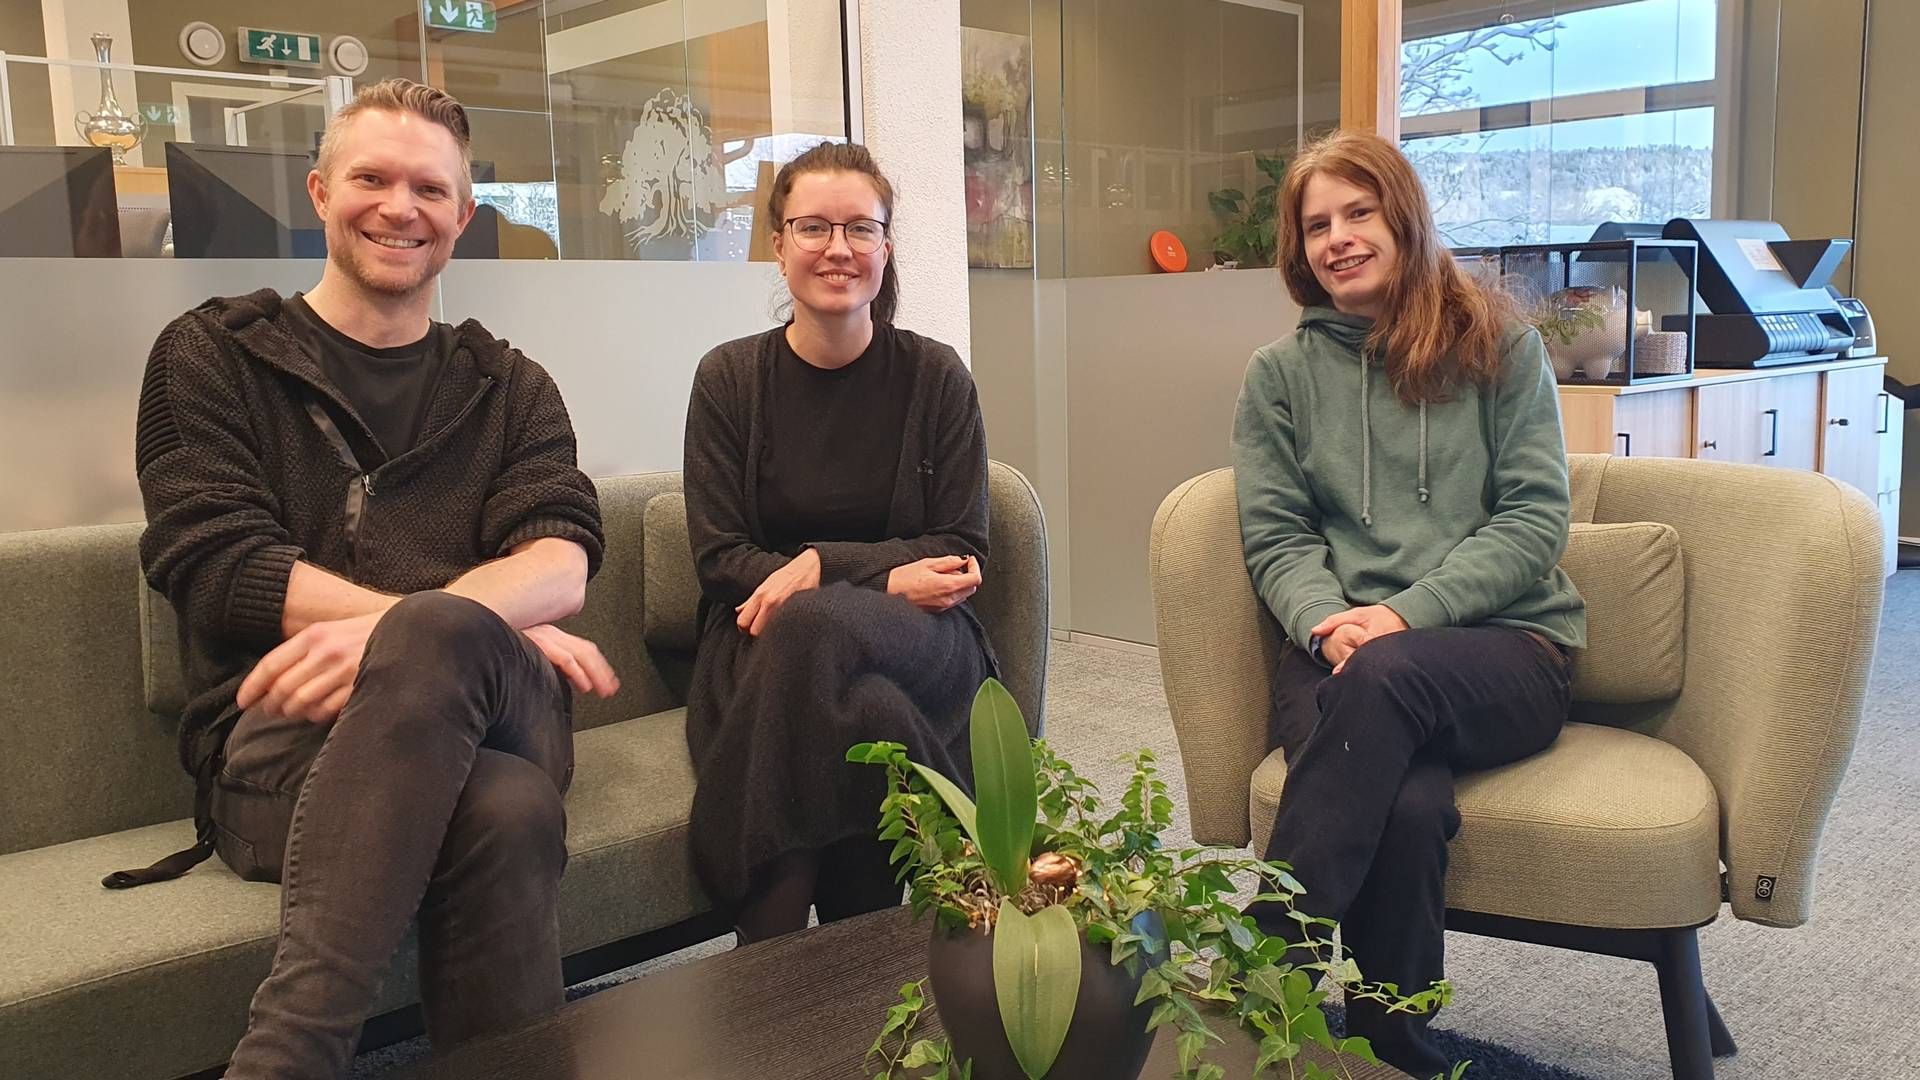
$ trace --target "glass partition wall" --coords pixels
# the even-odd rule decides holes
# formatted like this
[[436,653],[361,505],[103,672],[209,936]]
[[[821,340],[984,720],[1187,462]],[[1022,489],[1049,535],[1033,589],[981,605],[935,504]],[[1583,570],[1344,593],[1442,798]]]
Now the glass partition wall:
[[134,411],[147,352],[165,322],[206,298],[272,287],[287,295],[318,281],[325,241],[304,187],[326,118],[360,85],[401,75],[449,90],[465,104],[471,121],[477,213],[440,280],[435,316],[455,322],[474,314],[544,365],[561,385],[572,410],[583,468],[595,475],[678,467],[687,388],[697,359],[717,342],[770,326],[778,281],[760,212],[776,166],[823,139],[846,139],[857,108],[845,72],[843,0],[173,0],[0,0],[0,296],[0,507],[0,531],[107,522],[141,515],[131,462]]
[[[476,196],[488,209],[459,257],[746,261],[753,253],[754,197],[772,169],[816,141],[848,137],[839,0],[549,0],[527,3],[379,0],[321,6],[288,0],[253,3],[73,3],[65,27],[48,25],[38,0],[0,0],[0,53],[12,53],[0,89],[0,145],[86,145],[75,118],[115,107],[126,114],[125,153],[115,161],[116,171],[154,169],[144,184],[165,191],[168,145],[261,147],[284,155],[282,186],[301,186],[329,110],[323,82],[329,76],[352,85],[401,74],[446,89],[465,103],[472,123]],[[95,92],[95,61],[48,54],[58,32],[95,23],[120,29],[90,37],[89,47],[111,49],[114,77]]]
[[[1350,15],[1365,6],[1316,0],[961,0],[965,55],[963,141],[971,238],[972,357],[995,454],[1029,472],[1050,518],[1056,630],[1141,643],[1153,641],[1151,602],[1142,573],[1152,516],[1162,497],[1190,476],[1226,463],[1233,404],[1252,349],[1291,332],[1299,316],[1272,266],[1272,180],[1301,142],[1341,123],[1342,53]],[[1585,239],[1601,220],[1652,221],[1697,214],[1778,219],[1794,236],[1854,236],[1867,0],[1400,0],[1399,139],[1421,173],[1444,233],[1457,245]],[[1843,289],[1855,282],[1850,263],[1835,276]]]
[[1053,621],[1056,631],[1140,643],[1154,640],[1145,574],[1148,529],[1161,497],[1188,476],[1225,463],[1232,407],[1250,351],[1290,329],[1297,315],[1273,270],[1271,184],[1305,137],[1339,123],[1340,0],[962,0],[963,104],[973,363],[994,454],[1032,477],[1046,507],[1053,564]]

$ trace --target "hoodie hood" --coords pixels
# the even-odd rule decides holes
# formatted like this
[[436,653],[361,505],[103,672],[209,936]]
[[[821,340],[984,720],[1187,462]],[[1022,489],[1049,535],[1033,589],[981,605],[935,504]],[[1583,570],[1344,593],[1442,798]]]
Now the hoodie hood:
[[[1344,313],[1330,307],[1313,305],[1304,310],[1298,324],[1300,331],[1316,336],[1362,366],[1359,407],[1362,464],[1360,518],[1362,526],[1372,527],[1372,461],[1371,394],[1372,370],[1380,364],[1367,351],[1367,339],[1376,324],[1372,318]],[[1428,448],[1429,428],[1427,403],[1423,401],[1418,404],[1419,437],[1416,494],[1421,503],[1428,503],[1430,496],[1428,481],[1429,462]]]

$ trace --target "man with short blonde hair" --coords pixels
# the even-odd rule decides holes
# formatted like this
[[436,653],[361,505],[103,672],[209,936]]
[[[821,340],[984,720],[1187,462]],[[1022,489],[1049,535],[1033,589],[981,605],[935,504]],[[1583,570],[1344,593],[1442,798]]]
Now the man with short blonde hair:
[[559,393],[545,370],[470,320],[456,327],[429,319],[433,285],[472,213],[465,111],[445,93],[399,79],[368,87],[330,123],[308,190],[325,227],[328,261],[316,288],[284,299],[271,290],[209,301],[164,328],[149,358],[137,419],[136,467],[149,521],[140,548],[146,581],[170,599],[181,624],[190,701],[181,720],[181,760],[197,779],[197,846],[145,869],[109,876],[109,888],[177,877],[213,851],[240,877],[281,883],[282,919],[272,970],[258,990],[227,1077],[334,1077],[343,1073],[394,952],[417,915],[423,1003],[429,1034],[442,1045],[517,1023],[563,1002],[556,901],[566,856],[563,794],[572,775],[571,693],[613,694],[619,683],[595,646],[550,624],[578,612],[603,547],[595,488],[577,468],[573,430]]

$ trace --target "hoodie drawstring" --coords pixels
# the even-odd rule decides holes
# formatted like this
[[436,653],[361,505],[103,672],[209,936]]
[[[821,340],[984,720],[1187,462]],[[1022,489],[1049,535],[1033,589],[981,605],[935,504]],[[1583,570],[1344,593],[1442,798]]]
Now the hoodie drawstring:
[[[1372,364],[1370,358],[1362,356],[1362,389],[1361,412],[1362,436],[1362,466],[1361,523],[1371,528],[1371,451],[1370,384]],[[1427,403],[1422,401],[1419,406],[1419,446],[1417,494],[1421,503],[1429,503],[1430,491],[1427,484],[1429,432]]]
[[1418,496],[1422,503],[1428,502],[1430,493],[1427,484],[1428,458],[1428,419],[1427,402],[1421,401],[1419,408],[1419,451],[1418,474]]
[[1371,496],[1371,464],[1370,385],[1371,359],[1363,353],[1361,363],[1363,373],[1361,411],[1362,433],[1362,465],[1363,469],[1362,486],[1361,523],[1369,528],[1373,523],[1370,512]]

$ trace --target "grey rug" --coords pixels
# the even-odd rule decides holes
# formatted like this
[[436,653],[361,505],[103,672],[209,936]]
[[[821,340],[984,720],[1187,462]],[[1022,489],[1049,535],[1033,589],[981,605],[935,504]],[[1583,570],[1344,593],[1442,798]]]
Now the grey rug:
[[[1705,979],[1741,1051],[1716,1063],[1717,1080],[1770,1080],[1789,1077],[1920,1078],[1920,1029],[1913,1003],[1920,999],[1920,965],[1896,958],[1920,955],[1920,896],[1914,867],[1920,866],[1920,569],[1907,569],[1890,579],[1877,655],[1856,750],[1822,841],[1818,896],[1810,924],[1789,932],[1722,919],[1700,933]],[[1459,993],[1438,1024],[1463,1041],[1463,1055],[1478,1061],[1468,1075],[1483,1080],[1666,1080],[1671,1076],[1653,970],[1646,964],[1449,933],[1447,970]],[[1153,657],[1055,641],[1048,686],[1048,736],[1055,748],[1110,794],[1120,791],[1126,775],[1114,758],[1121,750],[1148,746],[1158,755],[1178,810],[1172,840],[1189,840],[1179,755]],[[725,949],[731,941],[716,940],[607,977],[606,985]],[[421,1060],[425,1048],[405,1045],[357,1061],[355,1077],[377,1077],[395,1063]]]

